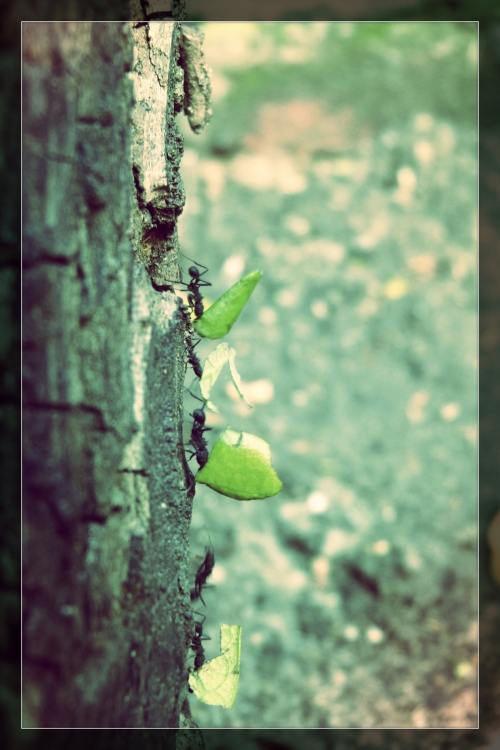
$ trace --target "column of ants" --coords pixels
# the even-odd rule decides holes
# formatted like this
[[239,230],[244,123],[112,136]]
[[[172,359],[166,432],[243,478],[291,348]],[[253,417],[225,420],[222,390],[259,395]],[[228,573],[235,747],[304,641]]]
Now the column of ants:
[[[194,350],[200,339],[193,344],[190,311],[194,313],[195,319],[199,319],[203,315],[204,309],[203,299],[200,287],[211,286],[211,283],[201,278],[208,272],[208,268],[189,258],[195,264],[188,269],[190,283],[178,282],[186,286],[187,297],[189,308],[181,302],[180,311],[185,320],[187,333],[188,361],[198,379],[202,378],[203,370],[200,361]],[[204,404],[201,408],[195,408],[190,415],[193,419],[193,423],[189,441],[187,445],[193,449],[190,453],[188,461],[195,456],[200,469],[207,463],[209,454],[204,434],[212,428],[205,427],[205,401],[197,396],[188,389],[191,396]],[[197,570],[194,585],[190,593],[191,602],[199,599],[206,606],[202,593],[204,587],[208,587],[207,580],[211,574],[215,563],[214,549],[210,541],[205,550],[205,558]],[[203,627],[206,617],[200,612],[194,610],[194,614],[199,615],[203,619],[194,621],[194,634],[191,641],[190,647],[194,654],[194,669],[198,670],[205,662],[205,655],[202,641],[211,639],[203,634]],[[153,288],[157,291],[171,291],[171,284],[159,285],[152,281]],[[199,268],[205,269],[201,273]]]

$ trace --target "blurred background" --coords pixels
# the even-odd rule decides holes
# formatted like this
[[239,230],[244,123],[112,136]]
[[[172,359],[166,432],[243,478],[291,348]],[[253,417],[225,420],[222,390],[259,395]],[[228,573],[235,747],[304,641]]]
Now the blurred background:
[[[258,267],[264,275],[226,341],[233,347],[251,410],[239,400],[224,371],[212,395],[222,414],[209,416],[211,446],[227,424],[268,440],[284,491],[265,501],[237,502],[200,485],[195,496],[191,546],[193,576],[211,539],[217,560],[206,597],[206,658],[219,654],[219,622],[243,625],[241,680],[235,707],[231,711],[191,700],[192,714],[200,727],[474,727],[477,720],[477,23],[325,23],[204,23],[206,61],[212,71],[213,117],[204,134],[195,137],[178,117],[186,143],[181,168],[188,200],[179,227],[182,252],[209,268],[206,301],[213,301],[246,272]],[[203,361],[216,343],[202,341],[196,350]],[[196,404],[186,395],[186,415]]]

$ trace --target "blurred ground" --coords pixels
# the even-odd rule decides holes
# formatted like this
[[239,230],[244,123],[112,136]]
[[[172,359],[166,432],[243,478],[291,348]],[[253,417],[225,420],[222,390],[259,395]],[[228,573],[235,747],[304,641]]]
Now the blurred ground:
[[[243,625],[242,671],[237,702],[231,711],[191,701],[194,718],[201,727],[473,727],[477,725],[476,657],[477,651],[477,162],[476,97],[477,53],[475,24],[206,24],[205,53],[213,74],[214,116],[204,135],[196,137],[186,131],[182,170],[188,201],[179,225],[183,252],[210,268],[210,299],[215,299],[245,272],[257,267],[265,274],[228,338],[254,410],[241,405],[223,376],[212,396],[223,416],[211,415],[211,444],[227,424],[267,439],[284,489],[276,498],[242,504],[199,486],[194,503],[192,549],[194,571],[210,535],[215,550],[214,589],[207,590],[207,659],[218,654],[218,623]],[[203,341],[198,348],[205,357],[215,346]]]

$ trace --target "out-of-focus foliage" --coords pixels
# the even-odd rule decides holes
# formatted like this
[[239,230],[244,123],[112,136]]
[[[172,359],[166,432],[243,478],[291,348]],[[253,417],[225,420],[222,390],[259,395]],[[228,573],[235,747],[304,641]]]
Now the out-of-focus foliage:
[[[207,130],[206,148],[222,156],[231,154],[240,144],[244,134],[252,125],[260,105],[267,100],[274,103],[298,97],[310,99],[320,98],[326,109],[352,108],[357,119],[369,122],[372,128],[396,127],[416,111],[431,111],[437,116],[472,126],[477,122],[477,23],[408,23],[375,23],[305,24],[304,34],[311,37],[309,57],[302,62],[299,55],[305,56],[303,49],[293,59],[298,24],[262,24],[256,37],[254,61],[245,58],[246,64],[220,64],[231,86],[229,92],[214,108],[212,126]],[[314,29],[324,27],[321,37]]]
[[[249,411],[222,372],[211,392],[221,415],[207,414],[212,445],[226,426],[262,436],[272,447],[274,464],[284,486],[278,497],[266,503],[230,503],[200,485],[194,502],[193,543],[198,546],[209,528],[217,560],[207,598],[206,632],[215,638],[219,621],[245,624],[245,669],[238,701],[231,712],[197,703],[192,709],[200,725],[214,727],[279,727],[476,726],[477,420],[477,24],[311,24],[231,24],[206,26],[206,56],[213,71],[214,121],[199,139],[187,133],[182,169],[188,198],[179,231],[185,252],[208,266],[214,299],[248,269],[260,267],[264,275],[226,341],[237,352],[242,391],[255,408]],[[197,351],[205,357],[204,340]]]

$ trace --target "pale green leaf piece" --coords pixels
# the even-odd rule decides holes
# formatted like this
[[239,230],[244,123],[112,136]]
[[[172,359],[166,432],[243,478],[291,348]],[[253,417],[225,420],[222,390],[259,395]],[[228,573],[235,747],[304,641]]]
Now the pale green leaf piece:
[[207,401],[206,404],[207,408],[211,411],[215,413],[220,413],[218,408],[211,401]]
[[236,354],[234,348],[229,348],[225,341],[217,346],[215,350],[207,357],[204,364],[203,373],[200,383],[201,394],[203,398],[207,403],[207,406],[213,410],[218,411],[208,400],[213,386],[219,375],[225,363],[228,362],[232,379],[238,393],[247,405],[252,408],[243,395],[242,390],[241,379],[234,362]]
[[223,338],[229,331],[237,319],[262,275],[260,271],[254,270],[237,282],[207,309],[199,319],[193,321],[193,327],[200,336],[211,339]]
[[200,382],[200,388],[202,397],[207,401],[210,397],[211,390],[219,375],[223,367],[229,359],[229,348],[227,343],[223,342],[216,347],[207,358],[204,363],[203,372]]
[[231,709],[236,699],[240,675],[242,626],[221,624],[220,629],[221,654],[205,663],[197,670],[189,675],[189,684],[197,698],[201,701],[213,705],[218,705]]
[[239,374],[236,369],[235,362],[234,362],[236,354],[235,350],[232,347],[229,351],[229,366],[232,379],[235,387],[240,397],[245,403],[248,407],[253,408],[251,404],[247,401],[242,391],[242,387],[241,378]]
[[220,494],[239,500],[245,500],[264,499],[278,494],[282,488],[282,483],[272,465],[271,453],[269,444],[261,438],[245,432],[237,432],[228,427],[221,435],[215,444],[205,465],[196,475],[196,481],[207,485]]

